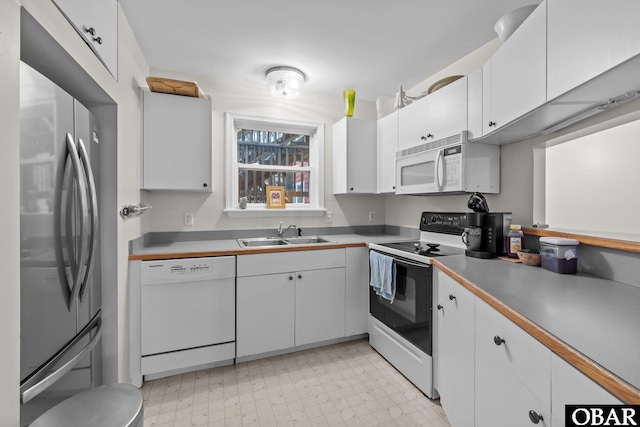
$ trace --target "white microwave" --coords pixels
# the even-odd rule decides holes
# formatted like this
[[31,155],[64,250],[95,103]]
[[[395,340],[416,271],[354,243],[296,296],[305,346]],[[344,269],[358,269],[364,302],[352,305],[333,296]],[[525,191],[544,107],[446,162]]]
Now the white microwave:
[[458,134],[396,152],[396,194],[405,195],[463,193],[467,192],[500,193],[500,146],[471,142],[467,142],[467,130]]

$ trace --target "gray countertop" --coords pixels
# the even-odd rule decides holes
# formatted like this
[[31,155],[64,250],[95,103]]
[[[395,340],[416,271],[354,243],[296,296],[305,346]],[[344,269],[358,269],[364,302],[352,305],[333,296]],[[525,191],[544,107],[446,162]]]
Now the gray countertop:
[[[256,248],[242,248],[235,239],[222,239],[216,240],[212,240],[167,242],[151,244],[135,249],[131,255],[156,255],[160,256],[171,253],[183,253],[188,256],[189,253],[207,252],[251,250],[255,251]],[[333,234],[331,235],[319,235],[327,240],[339,244],[370,243],[379,243],[406,240],[410,240],[409,237],[392,234],[375,234],[371,235],[355,234]],[[318,249],[322,249],[323,244],[317,244]]]
[[638,389],[640,389],[640,364],[638,360],[640,353],[640,288],[583,274],[569,275],[558,274],[540,268],[510,263],[497,259],[483,260],[462,256],[438,257],[438,262],[450,269],[584,355]]

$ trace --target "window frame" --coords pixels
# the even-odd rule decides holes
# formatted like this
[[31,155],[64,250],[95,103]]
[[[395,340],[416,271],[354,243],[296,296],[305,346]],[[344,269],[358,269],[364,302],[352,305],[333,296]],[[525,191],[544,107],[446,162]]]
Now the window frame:
[[[230,216],[320,216],[325,213],[324,202],[324,174],[320,173],[324,170],[324,123],[313,123],[244,115],[226,112],[225,136],[226,142],[226,177],[225,182],[226,194],[224,211]],[[241,169],[261,170],[281,170],[286,171],[309,172],[309,205],[305,206],[298,204],[286,204],[284,209],[268,209],[265,203],[248,204],[244,210],[239,207],[238,177]],[[297,133],[309,135],[309,153],[310,165],[299,167],[260,165],[253,165],[248,169],[246,165],[238,163],[237,142],[237,129],[249,129],[290,133]]]

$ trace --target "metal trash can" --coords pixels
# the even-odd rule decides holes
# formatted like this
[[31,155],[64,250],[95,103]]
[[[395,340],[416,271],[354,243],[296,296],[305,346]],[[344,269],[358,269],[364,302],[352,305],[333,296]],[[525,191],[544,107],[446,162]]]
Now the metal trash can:
[[50,409],[35,420],[30,426],[35,427],[85,427],[89,426],[112,427],[143,427],[143,399],[139,390],[130,384],[112,384],[97,387],[78,394],[64,401]]

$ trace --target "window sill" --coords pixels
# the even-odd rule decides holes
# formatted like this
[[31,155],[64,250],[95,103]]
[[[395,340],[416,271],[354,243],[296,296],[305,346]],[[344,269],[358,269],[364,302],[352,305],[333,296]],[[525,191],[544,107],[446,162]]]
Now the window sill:
[[326,213],[326,209],[314,208],[296,208],[274,209],[243,209],[233,208],[231,209],[224,209],[224,211],[229,217],[234,218],[270,217],[287,217],[316,216],[322,216]]

